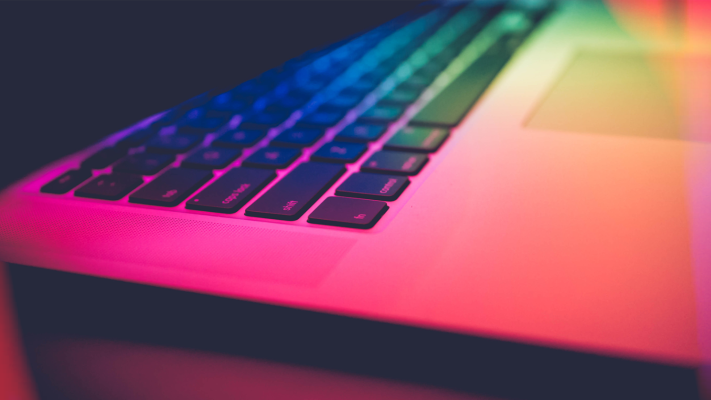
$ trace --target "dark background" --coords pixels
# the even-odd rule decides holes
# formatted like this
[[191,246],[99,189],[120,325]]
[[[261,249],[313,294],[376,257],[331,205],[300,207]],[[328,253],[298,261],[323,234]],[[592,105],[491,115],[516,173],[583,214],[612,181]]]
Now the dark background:
[[308,50],[377,26],[413,8],[421,2],[401,1],[379,2],[372,1],[264,2],[104,2],[0,3],[0,185],[0,189],[52,161],[81,149],[107,135],[209,89],[231,83],[237,84]]

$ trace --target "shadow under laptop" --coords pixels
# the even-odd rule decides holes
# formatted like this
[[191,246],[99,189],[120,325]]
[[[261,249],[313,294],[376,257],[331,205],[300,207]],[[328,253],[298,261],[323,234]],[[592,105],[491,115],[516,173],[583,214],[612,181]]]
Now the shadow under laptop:
[[257,399],[287,398],[392,399],[477,399],[488,398],[523,399],[646,398],[700,399],[695,369],[614,358],[326,314],[22,266],[8,266],[20,330],[40,399],[220,399],[224,398]]

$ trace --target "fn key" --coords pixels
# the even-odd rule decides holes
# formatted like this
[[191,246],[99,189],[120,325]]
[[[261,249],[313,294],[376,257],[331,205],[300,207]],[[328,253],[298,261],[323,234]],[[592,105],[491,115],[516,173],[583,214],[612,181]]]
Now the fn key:
[[308,222],[311,223],[366,229],[372,228],[375,224],[389,208],[387,203],[379,201],[338,197],[328,197],[309,215]]

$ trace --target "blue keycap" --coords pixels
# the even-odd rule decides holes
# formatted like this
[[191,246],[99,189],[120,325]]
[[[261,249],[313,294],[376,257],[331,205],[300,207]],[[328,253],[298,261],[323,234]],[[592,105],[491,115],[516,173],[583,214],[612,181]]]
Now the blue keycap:
[[363,94],[346,90],[337,95],[337,96],[326,102],[321,106],[325,108],[344,109],[350,109],[354,107],[360,103],[363,98]]
[[152,138],[147,144],[147,151],[155,153],[176,154],[186,152],[194,147],[203,140],[199,135],[183,134],[175,134],[173,135],[162,135]]
[[255,144],[264,137],[266,133],[264,130],[246,129],[235,129],[226,132],[211,143],[214,146],[236,148],[250,147]]
[[315,143],[324,133],[323,129],[299,127],[294,127],[281,133],[275,138],[274,138],[270,144],[274,146],[289,147],[300,148],[307,147]]
[[314,112],[307,115],[300,120],[297,124],[305,126],[328,127],[336,125],[345,115],[347,110],[341,110],[320,108]]
[[247,127],[274,127],[279,125],[288,119],[291,113],[289,112],[274,112],[260,111],[248,117],[241,122],[241,124]]
[[322,145],[311,157],[312,162],[313,161],[339,163],[350,163],[354,162],[366,151],[367,147],[366,144],[337,142],[332,142]]
[[201,169],[221,169],[226,167],[240,155],[242,150],[238,149],[226,148],[217,148],[211,147],[200,149],[192,154],[181,163],[182,167],[196,168]]
[[347,142],[364,143],[376,140],[381,137],[388,127],[385,126],[359,123],[355,123],[346,127],[336,136],[334,140],[339,141]]
[[286,148],[266,147],[258,150],[242,162],[242,166],[275,169],[281,169],[287,167],[298,158],[301,153],[300,150],[292,148]]

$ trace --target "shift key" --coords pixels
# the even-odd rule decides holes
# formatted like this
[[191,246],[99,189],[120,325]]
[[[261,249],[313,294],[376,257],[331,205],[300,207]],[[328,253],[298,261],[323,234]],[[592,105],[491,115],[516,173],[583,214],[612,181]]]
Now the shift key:
[[308,209],[346,170],[343,165],[314,162],[307,162],[299,165],[292,171],[278,182],[246,209],[245,214],[251,216],[284,220],[298,220]]

